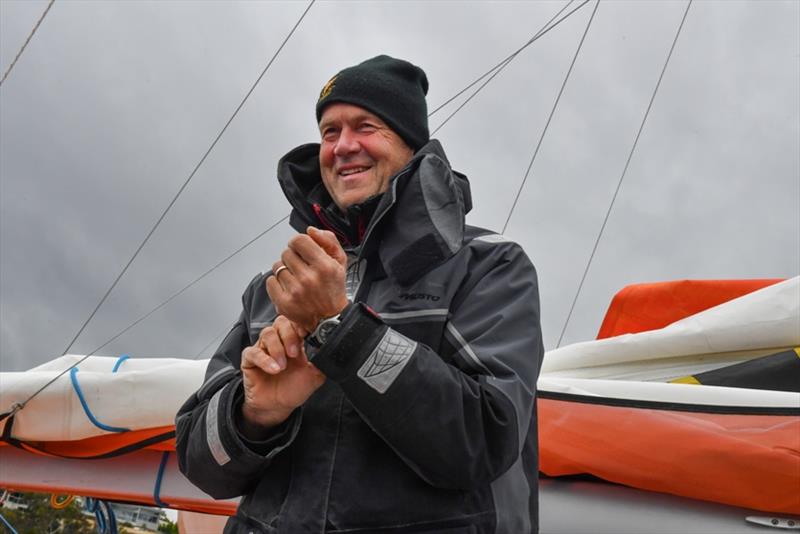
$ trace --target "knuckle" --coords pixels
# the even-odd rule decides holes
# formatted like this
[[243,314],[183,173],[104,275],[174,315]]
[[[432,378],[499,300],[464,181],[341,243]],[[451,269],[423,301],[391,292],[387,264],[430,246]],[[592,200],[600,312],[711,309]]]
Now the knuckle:
[[306,287],[314,284],[316,280],[316,275],[315,277],[314,271],[305,271],[297,275],[297,279],[301,287]]
[[255,358],[255,354],[257,350],[255,347],[250,346],[243,349],[241,356],[240,369],[251,365]]
[[274,325],[269,325],[265,327],[260,331],[260,337],[263,337],[269,335],[274,329]]
[[333,261],[326,261],[320,265],[320,269],[324,275],[333,275],[337,270],[338,264]]
[[290,288],[288,292],[289,294],[289,298],[293,300],[298,300],[302,299],[303,295],[303,288],[300,286],[295,286],[291,288]]

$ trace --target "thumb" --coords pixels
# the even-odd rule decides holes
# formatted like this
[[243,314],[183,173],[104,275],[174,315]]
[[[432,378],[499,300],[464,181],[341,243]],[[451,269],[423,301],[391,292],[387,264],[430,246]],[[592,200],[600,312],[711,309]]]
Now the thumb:
[[321,230],[310,225],[307,230],[307,234],[330,256],[342,265],[347,265],[347,256],[338,241],[336,237],[332,232],[325,230]]

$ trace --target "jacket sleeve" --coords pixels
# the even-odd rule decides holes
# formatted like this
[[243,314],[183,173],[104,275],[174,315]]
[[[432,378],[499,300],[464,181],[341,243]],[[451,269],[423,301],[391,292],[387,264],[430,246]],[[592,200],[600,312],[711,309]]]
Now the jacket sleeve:
[[353,305],[343,316],[341,325],[312,362],[329,377],[338,382],[363,418],[420,477],[436,487],[468,490],[483,486],[501,476],[518,458],[533,420],[535,389],[543,352],[540,326],[538,289],[534,267],[518,245],[507,241],[471,244],[467,253],[471,255],[467,272],[452,303],[439,353],[391,329],[364,305]]
[[181,407],[176,417],[176,448],[180,470],[191,482],[214,498],[229,498],[244,494],[260,479],[261,474],[269,465],[272,458],[291,443],[299,429],[300,410],[296,410],[289,419],[274,429],[271,435],[264,441],[254,442],[245,438],[238,430],[237,419],[243,398],[242,378],[239,369],[242,350],[250,344],[247,323],[248,294],[255,284],[251,283],[243,299],[245,309],[212,358],[209,362],[204,383]]

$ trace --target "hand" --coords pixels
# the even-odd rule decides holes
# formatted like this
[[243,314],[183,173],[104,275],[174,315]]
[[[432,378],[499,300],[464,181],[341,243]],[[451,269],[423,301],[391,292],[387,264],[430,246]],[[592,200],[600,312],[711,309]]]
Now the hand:
[[281,260],[273,264],[273,272],[279,274],[268,277],[266,283],[267,291],[277,311],[309,332],[313,331],[320,320],[337,315],[348,305],[345,287],[345,279],[347,264],[347,256],[333,233],[309,226],[307,234],[299,234],[291,239],[286,250],[282,253]]
[[255,438],[265,429],[279,424],[288,418],[293,410],[304,403],[325,381],[325,376],[307,360],[303,347],[303,339],[307,332],[283,316],[279,316],[272,325],[262,329],[258,340],[253,346],[245,348],[242,353],[241,366],[244,388],[244,401],[242,407],[244,434]]

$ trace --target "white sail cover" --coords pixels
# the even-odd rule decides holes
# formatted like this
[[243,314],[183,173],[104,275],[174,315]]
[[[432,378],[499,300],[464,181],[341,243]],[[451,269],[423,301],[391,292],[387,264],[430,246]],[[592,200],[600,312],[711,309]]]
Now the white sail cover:
[[[658,330],[581,343],[550,351],[545,355],[539,387],[548,391],[567,391],[611,397],[742,406],[800,407],[800,393],[717,387],[698,387],[663,383],[669,379],[749,359],[760,355],[800,346],[800,277],[795,277],[717,306]],[[121,361],[114,357],[91,356],[76,367],[77,371],[67,372],[34,398],[16,416],[11,436],[19,440],[50,441],[76,440],[111,433],[92,422],[88,412],[103,426],[135,430],[173,425],[177,409],[202,382],[208,360],[131,358]],[[45,384],[81,359],[81,355],[66,355],[28,371],[0,373],[0,410],[8,411],[14,403],[23,401]],[[86,410],[82,405],[78,389],[82,392]]]

